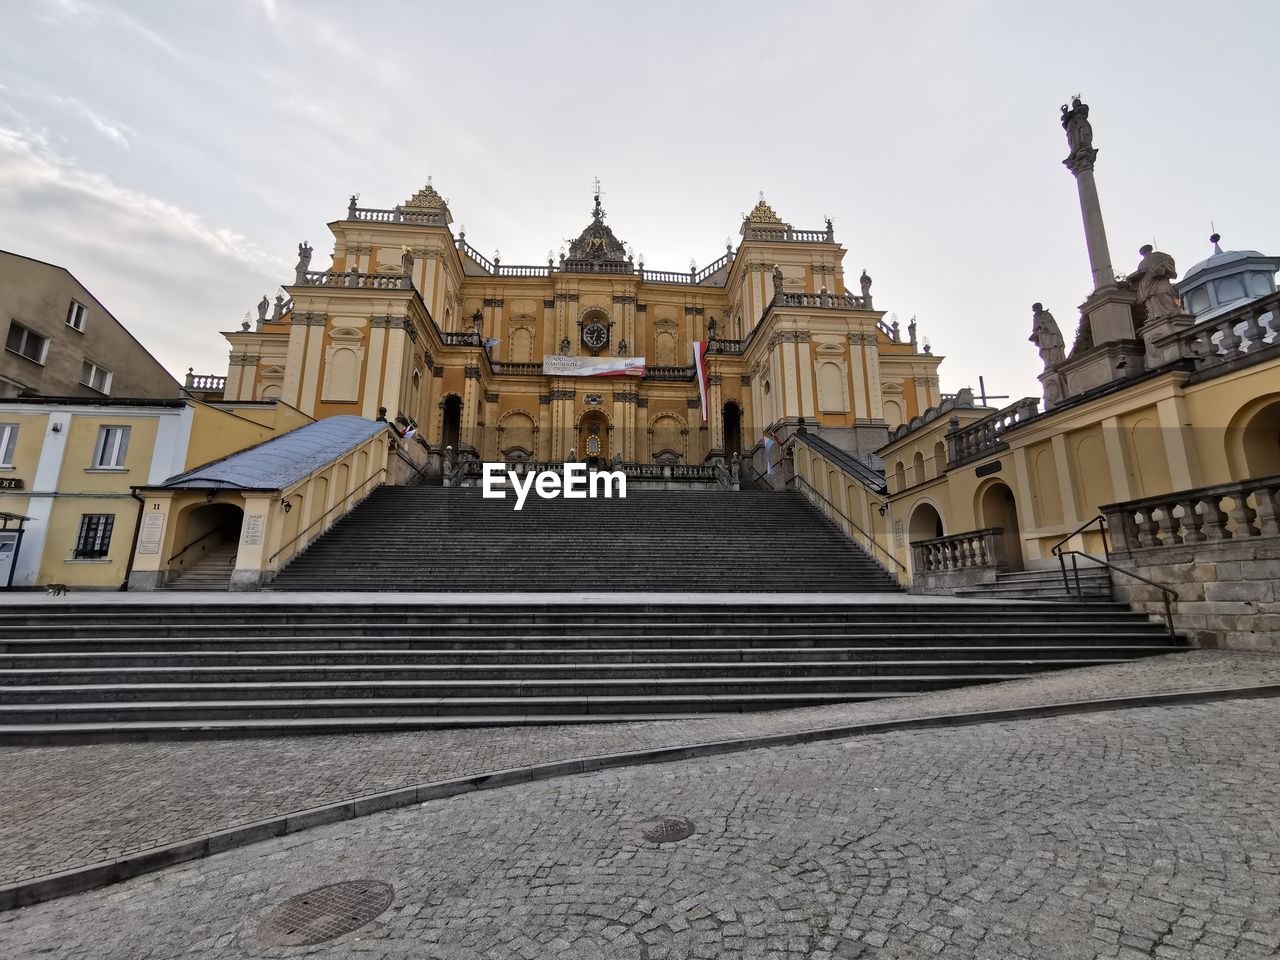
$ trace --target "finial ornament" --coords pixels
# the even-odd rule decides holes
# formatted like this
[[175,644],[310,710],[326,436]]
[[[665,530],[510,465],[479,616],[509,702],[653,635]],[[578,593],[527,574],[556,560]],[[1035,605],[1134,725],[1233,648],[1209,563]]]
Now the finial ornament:
[[1219,233],[1215,230],[1210,237],[1210,241],[1213,245],[1214,255],[1220,254],[1223,252],[1219,244],[1221,237]]
[[777,224],[782,222],[771,206],[764,200],[763,191],[761,192],[759,201],[746,218],[750,223],[758,223]]
[[445,201],[432,185],[432,180],[429,175],[426,185],[402,205],[403,207],[418,208],[437,210],[446,207]]

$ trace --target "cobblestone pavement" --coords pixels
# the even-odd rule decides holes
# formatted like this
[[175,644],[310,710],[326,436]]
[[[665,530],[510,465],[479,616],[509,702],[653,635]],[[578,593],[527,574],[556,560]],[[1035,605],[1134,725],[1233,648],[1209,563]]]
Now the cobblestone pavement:
[[[106,960],[297,957],[437,960],[737,957],[825,960],[919,958],[1157,958],[1199,960],[1280,956],[1280,793],[1280,700],[1256,698],[885,734],[592,774],[471,794],[316,829],[87,893],[0,915],[0,956]],[[258,925],[278,903],[321,884],[358,879],[383,881],[394,887],[394,903],[382,916],[356,931],[314,947],[265,946]],[[689,816],[698,828],[687,840],[658,846],[642,840],[638,826],[656,813]]]
[[1280,655],[1207,650],[1118,665],[1053,672],[1029,679],[875,702],[692,720],[237,740],[91,744],[73,747],[0,747],[0,883],[47,875],[274,816],[404,786],[562,759],[751,736],[800,731],[867,721],[1051,704],[1093,698],[1280,682]]

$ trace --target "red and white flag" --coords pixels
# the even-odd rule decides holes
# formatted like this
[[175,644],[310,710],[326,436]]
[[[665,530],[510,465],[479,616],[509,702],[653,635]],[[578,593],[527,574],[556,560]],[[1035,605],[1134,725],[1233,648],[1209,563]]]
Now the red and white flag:
[[709,341],[695,341],[693,345],[695,372],[699,391],[702,416],[704,422],[708,421],[708,373],[706,361],[706,356],[709,346]]

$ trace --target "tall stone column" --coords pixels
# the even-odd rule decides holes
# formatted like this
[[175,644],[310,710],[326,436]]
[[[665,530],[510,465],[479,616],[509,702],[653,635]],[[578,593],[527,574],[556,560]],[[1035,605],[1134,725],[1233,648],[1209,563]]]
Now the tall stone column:
[[1114,284],[1115,276],[1111,262],[1094,174],[1094,164],[1098,151],[1092,145],[1092,128],[1088,121],[1088,106],[1075,97],[1070,108],[1062,106],[1062,124],[1067,133],[1071,153],[1063,162],[1076,178],[1086,241],[1095,290]]

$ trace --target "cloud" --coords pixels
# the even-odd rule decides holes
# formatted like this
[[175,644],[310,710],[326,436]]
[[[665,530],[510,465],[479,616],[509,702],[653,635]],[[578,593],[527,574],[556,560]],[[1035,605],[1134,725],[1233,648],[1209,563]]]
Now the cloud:
[[224,345],[216,331],[233,328],[245,308],[289,275],[291,260],[271,256],[234,229],[211,223],[194,212],[124,186],[102,174],[86,170],[57,153],[44,132],[0,125],[0,208],[6,211],[0,230],[0,247],[66,266],[100,298],[170,370],[182,370],[190,363],[217,372],[223,364]]
[[127,127],[110,122],[92,109],[76,98],[55,95],[49,95],[50,102],[70,108],[88,122],[100,134],[125,149],[130,149],[130,137],[134,132]]

